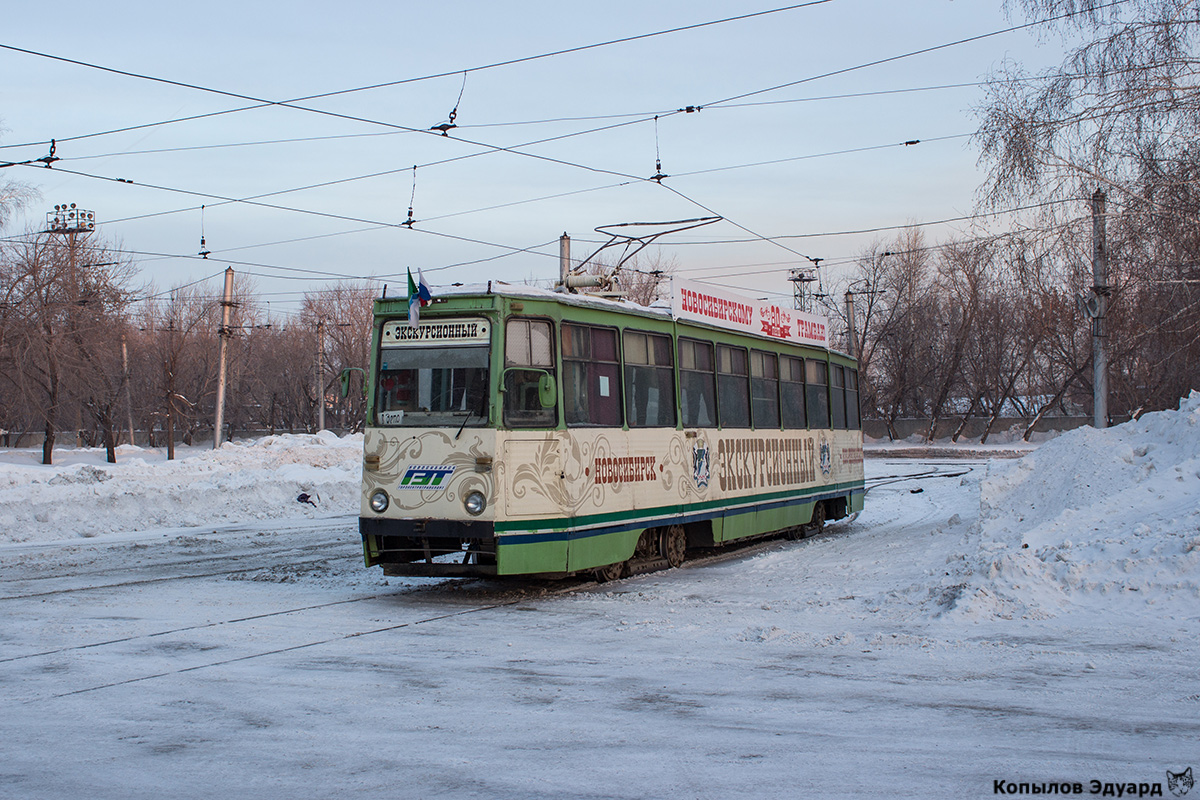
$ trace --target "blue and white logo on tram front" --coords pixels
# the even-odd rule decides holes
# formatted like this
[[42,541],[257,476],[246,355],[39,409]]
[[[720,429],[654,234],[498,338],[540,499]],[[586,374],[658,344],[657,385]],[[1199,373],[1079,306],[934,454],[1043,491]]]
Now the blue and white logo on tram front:
[[444,488],[446,479],[452,475],[457,467],[453,465],[413,465],[408,467],[397,488],[401,489],[428,490],[436,490]]

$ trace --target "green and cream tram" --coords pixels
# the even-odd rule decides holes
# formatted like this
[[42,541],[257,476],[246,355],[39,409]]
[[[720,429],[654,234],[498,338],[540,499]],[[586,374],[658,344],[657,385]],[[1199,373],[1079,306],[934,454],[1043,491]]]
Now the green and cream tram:
[[825,319],[721,293],[696,282],[676,281],[671,309],[501,284],[460,288],[439,295],[411,325],[407,299],[376,299],[365,433],[360,527],[366,562],[391,575],[457,576],[530,575],[550,578],[589,572],[604,580],[682,562],[689,548],[709,548],[772,532],[800,536],[863,507],[864,489],[856,362],[828,347]]

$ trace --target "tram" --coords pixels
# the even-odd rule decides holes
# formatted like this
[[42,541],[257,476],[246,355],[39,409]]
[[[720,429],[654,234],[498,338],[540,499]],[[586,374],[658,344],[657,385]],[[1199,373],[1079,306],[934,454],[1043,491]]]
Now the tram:
[[381,565],[385,575],[563,577],[588,573],[603,581],[683,563],[689,551],[771,534],[801,537],[862,508],[865,486],[856,360],[830,348],[825,318],[721,292],[699,283],[675,279],[670,307],[649,307],[587,295],[553,292],[496,282],[441,292],[412,321],[407,298],[376,299],[364,445],[360,529],[367,566]]

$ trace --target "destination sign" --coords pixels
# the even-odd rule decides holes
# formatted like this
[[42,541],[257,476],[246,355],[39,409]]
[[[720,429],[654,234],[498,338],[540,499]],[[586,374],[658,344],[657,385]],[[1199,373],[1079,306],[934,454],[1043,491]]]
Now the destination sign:
[[439,319],[437,320],[422,320],[415,328],[406,320],[396,320],[385,323],[382,330],[382,346],[387,347],[451,345],[475,345],[488,344],[490,340],[490,325],[485,319]]
[[677,319],[688,319],[779,340],[828,348],[828,322],[826,318],[775,304],[739,296],[718,288],[692,281],[673,279],[672,314]]

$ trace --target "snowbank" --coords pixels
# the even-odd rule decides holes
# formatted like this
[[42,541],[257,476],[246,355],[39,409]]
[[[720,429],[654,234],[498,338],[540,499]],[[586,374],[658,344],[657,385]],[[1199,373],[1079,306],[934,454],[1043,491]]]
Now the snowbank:
[[[361,474],[362,434],[339,437],[325,430],[315,434],[284,434],[251,441],[227,442],[218,450],[195,447],[176,447],[176,460],[166,461],[164,450],[124,446],[118,449],[118,464],[105,464],[103,449],[56,450],[54,466],[39,465],[40,449],[0,451],[0,543],[49,541],[162,528],[184,528],[267,519],[286,519],[351,514],[357,512]],[[315,506],[296,501],[301,492],[314,496]]]
[[979,526],[969,535],[970,547],[948,574],[966,579],[941,588],[941,607],[966,615],[1045,617],[1069,607],[1135,614],[1194,617],[1200,593],[1200,392],[1193,391],[1177,410],[1155,413],[1107,430],[1080,428],[1044,445],[1017,462],[992,462],[981,485]]

